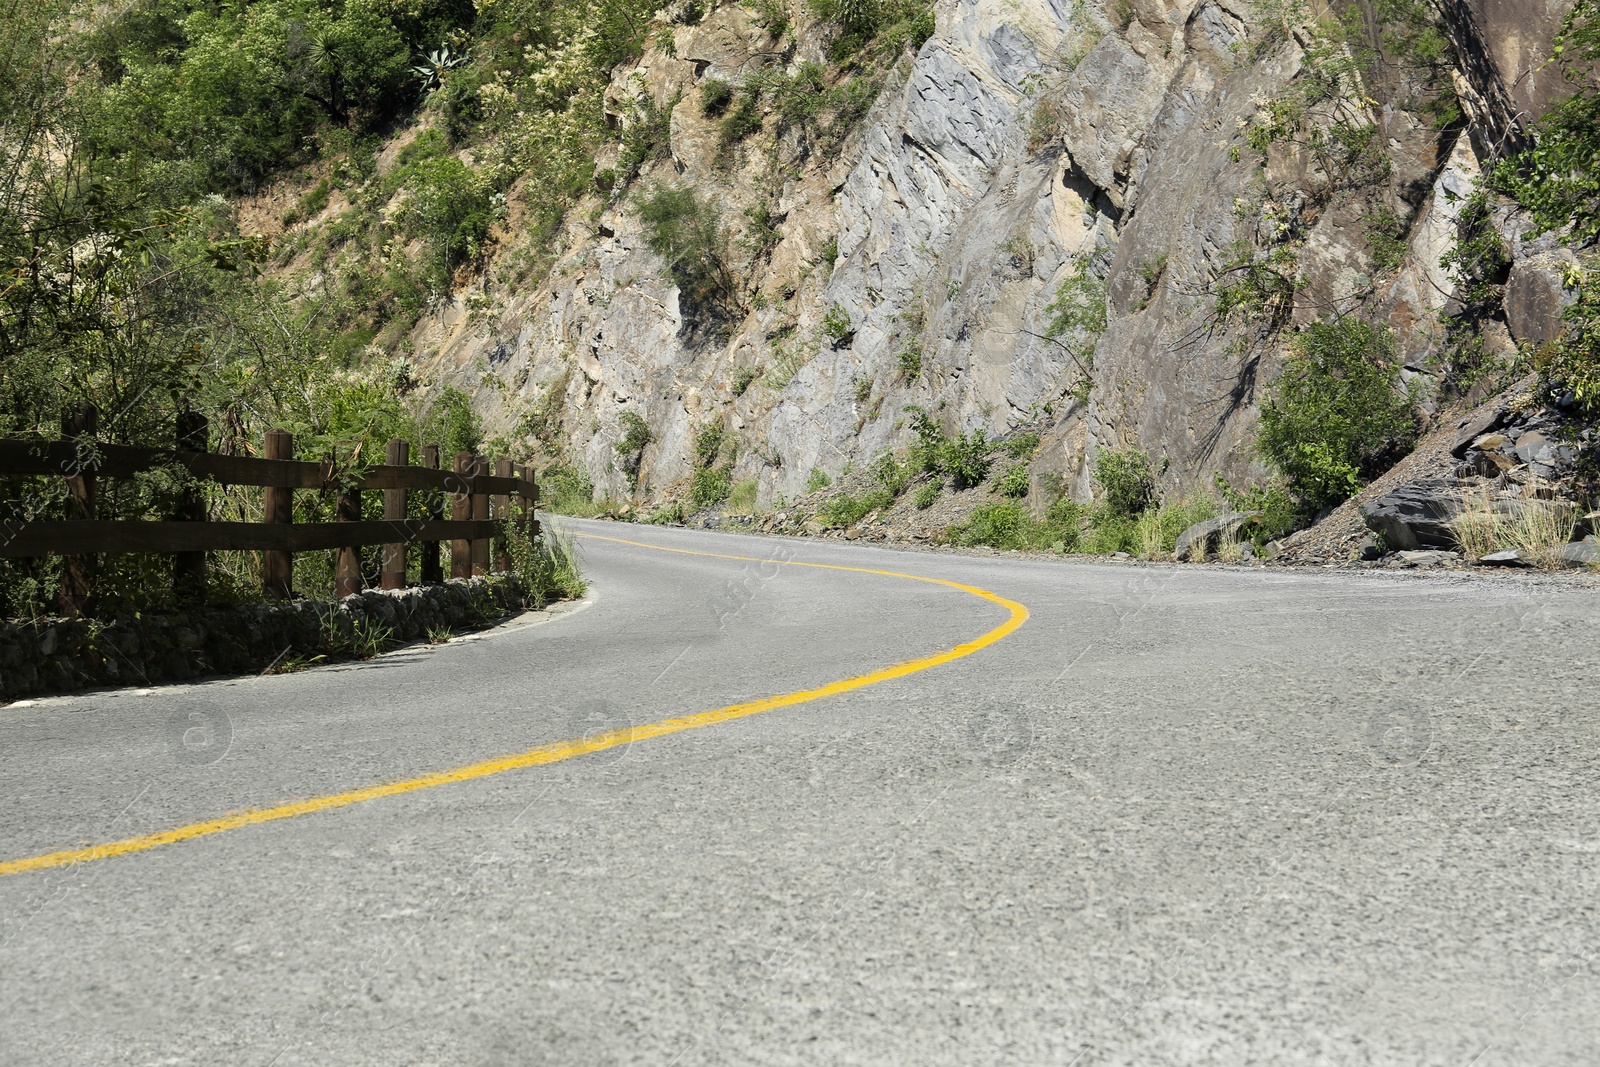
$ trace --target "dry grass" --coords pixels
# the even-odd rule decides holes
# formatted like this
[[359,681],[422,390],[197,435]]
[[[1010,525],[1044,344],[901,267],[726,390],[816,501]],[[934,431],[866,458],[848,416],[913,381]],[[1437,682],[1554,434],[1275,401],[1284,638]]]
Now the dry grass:
[[1238,530],[1224,532],[1218,542],[1218,561],[1225,563],[1237,563],[1243,559],[1243,548],[1244,542],[1239,535]]
[[1570,541],[1575,528],[1576,510],[1566,501],[1495,501],[1485,490],[1462,497],[1462,508],[1450,522],[1450,528],[1465,556],[1475,559],[1496,551],[1515,548],[1523,560],[1545,569],[1559,566],[1559,549]]
[[1502,518],[1494,511],[1494,502],[1488,491],[1480,490],[1462,494],[1460,509],[1450,522],[1449,527],[1464,556],[1474,560],[1500,549]]

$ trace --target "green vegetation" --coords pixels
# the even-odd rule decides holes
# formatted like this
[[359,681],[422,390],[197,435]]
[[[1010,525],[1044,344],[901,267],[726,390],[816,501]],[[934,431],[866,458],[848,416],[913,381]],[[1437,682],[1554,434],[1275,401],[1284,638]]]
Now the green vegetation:
[[1073,394],[1080,403],[1087,401],[1092,384],[1093,356],[1095,346],[1108,325],[1107,289],[1104,279],[1094,273],[1088,256],[1080,256],[1073,271],[1058,285],[1054,300],[1045,308],[1048,318],[1042,337],[1063,350],[1078,368],[1080,376]]
[[909,483],[914,473],[908,464],[896,458],[893,454],[884,453],[873,462],[869,469],[873,478],[894,497],[898,497]]
[[701,95],[702,113],[708,117],[716,117],[722,115],[727,109],[734,96],[733,88],[726,81],[715,78],[708,78],[701,85]]
[[539,482],[542,506],[552,513],[591,517],[600,513],[602,509],[594,503],[594,485],[584,473],[573,466],[559,465],[547,469],[540,476]]
[[695,440],[696,460],[701,467],[712,465],[720,454],[725,435],[722,425],[714,422],[706,425],[696,435]]
[[527,536],[526,514],[518,506],[513,508],[496,539],[497,547],[502,548],[533,607],[541,607],[552,599],[578,599],[586,593],[586,583],[581,575],[571,540],[544,529],[536,539]]
[[619,418],[622,435],[616,446],[615,453],[619,467],[633,482],[637,483],[644,450],[654,438],[651,430],[641,415],[632,411],[624,411]]
[[714,507],[728,499],[731,489],[731,481],[727,470],[714,467],[707,467],[696,470],[692,478],[689,499],[696,508]]
[[685,512],[681,502],[672,502],[659,506],[644,516],[642,521],[647,524],[660,525],[682,525],[685,520]]
[[1571,227],[1572,243],[1582,248],[1579,264],[1563,280],[1577,295],[1564,311],[1565,326],[1559,339],[1535,352],[1534,364],[1546,393],[1558,397],[1567,392],[1588,412],[1600,411],[1600,272],[1593,241],[1600,233],[1600,98],[1592,72],[1600,57],[1600,1],[1579,0],[1568,15],[1553,55],[1574,91],[1538,124],[1536,146],[1503,162],[1491,175],[1492,186],[1515,199],[1532,215],[1537,233]]
[[843,493],[826,502],[821,511],[821,515],[830,526],[850,526],[859,522],[869,514],[893,504],[895,495],[886,488],[878,487],[867,491],[858,496]]
[[1016,459],[1025,459],[1031,456],[1037,449],[1042,438],[1036,431],[1023,431],[1012,436],[1004,445],[1004,450],[1012,457]]
[[962,490],[981,484],[988,474],[993,446],[983,429],[947,436],[938,422],[922,409],[912,407],[907,409],[918,440],[911,450],[910,462],[916,470],[950,477],[953,489]]
[[914,504],[918,510],[925,510],[933,505],[937,500],[940,493],[940,485],[936,482],[930,482],[920,487],[914,497]]
[[831,479],[826,472],[818,468],[813,468],[808,476],[806,484],[806,492],[810,493],[826,487],[831,484]]
[[827,308],[823,317],[821,325],[825,335],[832,339],[838,339],[850,332],[852,324],[849,315],[841,305],[834,303]]
[[1016,463],[1007,468],[1001,477],[997,488],[1002,495],[1009,498],[1019,498],[1027,496],[1030,486],[1030,478],[1026,464]]
[[755,513],[759,491],[759,484],[757,479],[751,478],[734,483],[729,492],[727,500],[728,509],[734,513],[748,514]]
[[1388,329],[1351,318],[1313,324],[1293,341],[1291,358],[1261,407],[1261,452],[1287,479],[1289,490],[1308,514],[1339,504],[1411,450],[1418,431],[1414,397],[1394,387],[1399,368]]
[[922,367],[922,354],[920,348],[914,343],[908,341],[897,353],[896,360],[900,373],[906,381],[914,381],[920,376]]
[[1094,477],[1102,489],[1104,506],[1113,515],[1124,518],[1137,518],[1157,501],[1157,492],[1154,477],[1147,454],[1139,450],[1105,450],[1096,456]]
[[645,241],[650,250],[661,257],[680,294],[689,316],[723,318],[737,302],[737,287],[726,265],[726,241],[719,215],[709,199],[702,199],[691,186],[674,187],[658,185],[638,203],[639,215],[645,227]]

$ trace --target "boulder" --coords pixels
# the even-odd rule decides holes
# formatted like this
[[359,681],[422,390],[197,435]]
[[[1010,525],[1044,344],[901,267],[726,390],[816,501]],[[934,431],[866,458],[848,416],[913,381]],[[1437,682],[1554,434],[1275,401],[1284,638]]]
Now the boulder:
[[1183,531],[1175,540],[1174,557],[1180,561],[1188,561],[1198,545],[1202,554],[1208,556],[1215,553],[1222,538],[1236,534],[1245,523],[1260,517],[1260,512],[1231,512],[1197,523]]
[[1367,527],[1380,537],[1389,551],[1413,551],[1425,548],[1454,549],[1456,543],[1448,524],[1460,508],[1460,504],[1455,482],[1443,480],[1424,480],[1400,487],[1361,506],[1360,510]]
[[[1458,427],[1458,433],[1452,448],[1452,457],[1460,459],[1471,448],[1486,448],[1478,442],[1500,427],[1504,426],[1509,415],[1508,405],[1501,404],[1480,412],[1474,417],[1462,420]],[[1503,435],[1494,435],[1502,439],[1487,447],[1496,449],[1505,442]]]
[[1398,551],[1395,558],[1400,565],[1408,567],[1431,567],[1454,561],[1459,558],[1459,554],[1453,551],[1435,550]]
[[1569,567],[1581,567],[1600,564],[1600,546],[1592,538],[1562,546],[1559,555],[1561,565]]

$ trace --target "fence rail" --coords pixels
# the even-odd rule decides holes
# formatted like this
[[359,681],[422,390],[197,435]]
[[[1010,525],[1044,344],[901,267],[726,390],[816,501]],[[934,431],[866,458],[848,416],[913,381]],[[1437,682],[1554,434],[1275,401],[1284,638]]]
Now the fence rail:
[[[294,552],[337,550],[334,595],[357,593],[363,585],[359,548],[383,545],[380,579],[383,588],[402,588],[408,583],[407,546],[420,543],[420,582],[443,581],[440,542],[450,542],[450,576],[465,577],[489,571],[491,541],[514,516],[531,538],[539,532],[533,513],[539,494],[531,469],[501,457],[492,476],[487,458],[460,451],[443,470],[439,445],[424,446],[421,466],[411,465],[408,441],[389,441],[383,465],[340,470],[334,464],[295,460],[293,436],[282,429],[269,430],[262,445],[265,458],[230,456],[207,451],[208,427],[204,418],[187,412],[180,417],[174,450],[93,442],[98,417],[91,407],[64,415],[60,441],[0,440],[0,476],[58,476],[67,480],[68,502],[64,520],[0,520],[0,557],[65,556],[59,601],[64,612],[83,611],[91,597],[99,553],[157,553],[174,555],[174,592],[186,599],[204,598],[206,551],[261,551],[263,588],[274,598],[291,595]],[[209,521],[197,489],[185,489],[168,520],[100,520],[95,514],[97,480],[163,469],[179,470],[222,485],[262,487],[264,522]],[[293,523],[292,493],[298,489],[335,491],[337,522]],[[383,519],[364,518],[362,493],[383,490]],[[429,492],[428,518],[408,517],[410,492]],[[505,570],[509,564],[503,555],[493,562]]]

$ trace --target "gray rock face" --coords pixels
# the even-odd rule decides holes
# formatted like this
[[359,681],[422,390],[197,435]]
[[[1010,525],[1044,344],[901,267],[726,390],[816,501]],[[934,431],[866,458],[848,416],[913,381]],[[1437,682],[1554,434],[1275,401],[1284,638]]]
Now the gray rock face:
[[1425,548],[1454,549],[1456,542],[1447,525],[1461,507],[1456,483],[1444,481],[1423,481],[1401,487],[1362,506],[1360,510],[1367,527],[1381,537],[1388,551],[1413,551]]
[[[1251,8],[1200,0],[1066,3],[1059,0],[940,0],[936,34],[892,69],[866,119],[827,153],[775,122],[724,158],[716,123],[697,106],[704,78],[744,81],[771,62],[770,40],[736,4],[715,8],[700,25],[677,30],[675,56],[650,45],[638,65],[618,70],[607,98],[623,122],[628,100],[683,97],[670,119],[672,157],[641,174],[638,184],[690,182],[720,210],[740,297],[722,331],[692,328],[676,287],[645,243],[631,195],[585,201],[571,212],[552,267],[539,286],[450,301],[412,337],[422,371],[474,395],[492,431],[515,434],[531,409],[555,411],[561,453],[614,498],[680,495],[695,466],[695,432],[716,422],[738,443],[733,480],[755,479],[761,503],[801,493],[813,468],[832,474],[909,443],[908,407],[935,412],[948,431],[1036,426],[1045,438],[1032,467],[1087,500],[1097,451],[1132,446],[1162,458],[1162,492],[1183,496],[1220,474],[1238,483],[1265,473],[1253,448],[1261,389],[1280,369],[1284,336],[1264,337],[1251,321],[1215,319],[1217,279],[1240,244],[1266,247],[1288,217],[1312,219],[1296,258],[1302,285],[1293,324],[1372,295],[1426,394],[1441,311],[1455,283],[1439,260],[1455,243],[1460,206],[1481,170],[1469,135],[1441,144],[1426,120],[1385,103],[1369,115],[1395,166],[1394,187],[1413,203],[1402,263],[1380,278],[1356,207],[1306,208],[1304,166],[1274,155],[1263,172],[1241,132],[1302,70],[1300,37],[1239,62],[1268,32]],[[1518,247],[1512,286],[1515,336],[1537,337],[1550,328],[1552,248]],[[1046,339],[1060,286],[1086,269],[1105,280],[1109,321],[1103,335]],[[617,454],[624,413],[638,414],[652,431],[634,482]],[[776,245],[753,252],[746,210],[762,205],[778,219]],[[790,66],[822,56],[828,31],[802,19]],[[1484,68],[1463,76],[1492,96],[1508,57],[1482,51]],[[1468,37],[1495,11],[1452,0]],[[1081,345],[1091,380],[1083,401],[1083,369],[1062,344]],[[823,333],[829,311],[849,319],[843,337]],[[1513,339],[1490,323],[1485,344],[1497,352]]]
[[1574,298],[1563,285],[1563,272],[1577,262],[1571,251],[1563,248],[1522,257],[1514,263],[1507,281],[1504,304],[1508,324],[1512,337],[1519,341],[1546,341],[1554,339],[1561,332],[1563,308]]

